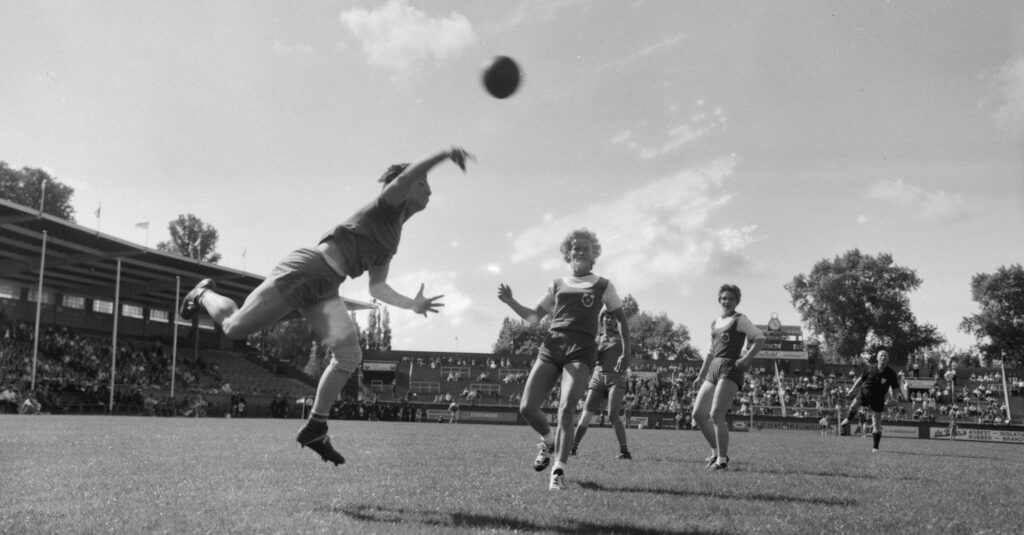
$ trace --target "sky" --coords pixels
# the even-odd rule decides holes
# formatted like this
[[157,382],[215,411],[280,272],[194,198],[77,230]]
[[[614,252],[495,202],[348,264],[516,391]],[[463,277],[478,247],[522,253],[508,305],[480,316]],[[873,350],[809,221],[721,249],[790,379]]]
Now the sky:
[[[785,325],[801,324],[783,285],[820,262],[856,249],[867,255],[888,254],[923,280],[909,298],[917,321],[933,325],[956,347],[969,348],[975,339],[958,329],[962,318],[980,310],[970,294],[971,278],[1024,260],[1024,4],[1018,1],[952,2],[430,1],[30,1],[0,0],[0,159],[13,168],[42,168],[73,189],[77,223],[146,246],[169,238],[166,225],[180,214],[193,214],[218,229],[221,265],[264,275],[291,249],[313,246],[322,235],[380,192],[376,179],[391,163],[417,161],[453,145],[463,146],[478,158],[465,174],[445,163],[431,172],[431,205],[408,221],[388,281],[410,297],[424,283],[426,295],[445,294],[443,312],[428,318],[391,308],[394,350],[490,352],[509,309],[497,299],[498,284],[507,283],[519,301],[533,307],[552,280],[570,272],[557,249],[564,235],[583,226],[597,232],[603,251],[594,269],[646,310],[687,326],[699,351],[708,350],[719,285],[732,282],[744,291],[739,310],[762,325],[776,312]],[[511,56],[521,67],[523,83],[509,99],[493,99],[481,87],[482,68],[497,55]],[[342,284],[343,296],[369,301],[366,275]]]

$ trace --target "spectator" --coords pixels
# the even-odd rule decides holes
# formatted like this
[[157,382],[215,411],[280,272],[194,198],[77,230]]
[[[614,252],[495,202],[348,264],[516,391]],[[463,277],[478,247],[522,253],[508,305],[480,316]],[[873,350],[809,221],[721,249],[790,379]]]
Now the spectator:
[[21,404],[19,408],[19,414],[25,414],[32,415],[41,414],[42,406],[38,401],[34,393],[30,393]]

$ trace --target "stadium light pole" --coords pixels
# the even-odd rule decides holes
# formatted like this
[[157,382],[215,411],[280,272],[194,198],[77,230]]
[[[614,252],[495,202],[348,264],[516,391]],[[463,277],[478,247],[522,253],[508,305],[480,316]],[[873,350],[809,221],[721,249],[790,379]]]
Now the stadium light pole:
[[34,331],[33,351],[31,381],[31,391],[34,391],[36,386],[36,376],[38,353],[42,301],[47,239],[48,234],[45,230],[43,231],[39,273],[36,300],[36,309]]

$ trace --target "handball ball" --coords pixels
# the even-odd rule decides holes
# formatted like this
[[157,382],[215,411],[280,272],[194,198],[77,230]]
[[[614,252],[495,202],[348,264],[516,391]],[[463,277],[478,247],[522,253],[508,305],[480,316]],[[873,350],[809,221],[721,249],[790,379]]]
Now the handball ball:
[[521,78],[519,67],[512,59],[506,56],[498,56],[484,69],[483,79],[483,83],[488,92],[494,97],[500,99],[504,99],[512,95],[518,88]]

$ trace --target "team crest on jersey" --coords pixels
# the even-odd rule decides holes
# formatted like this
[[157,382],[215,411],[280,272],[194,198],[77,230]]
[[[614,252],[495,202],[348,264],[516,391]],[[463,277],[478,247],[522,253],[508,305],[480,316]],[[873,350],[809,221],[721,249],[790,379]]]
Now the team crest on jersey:
[[721,339],[724,344],[728,344],[730,341],[730,333],[727,331],[722,334]]
[[593,293],[584,293],[581,300],[583,307],[589,308],[593,306],[595,302],[595,297]]

